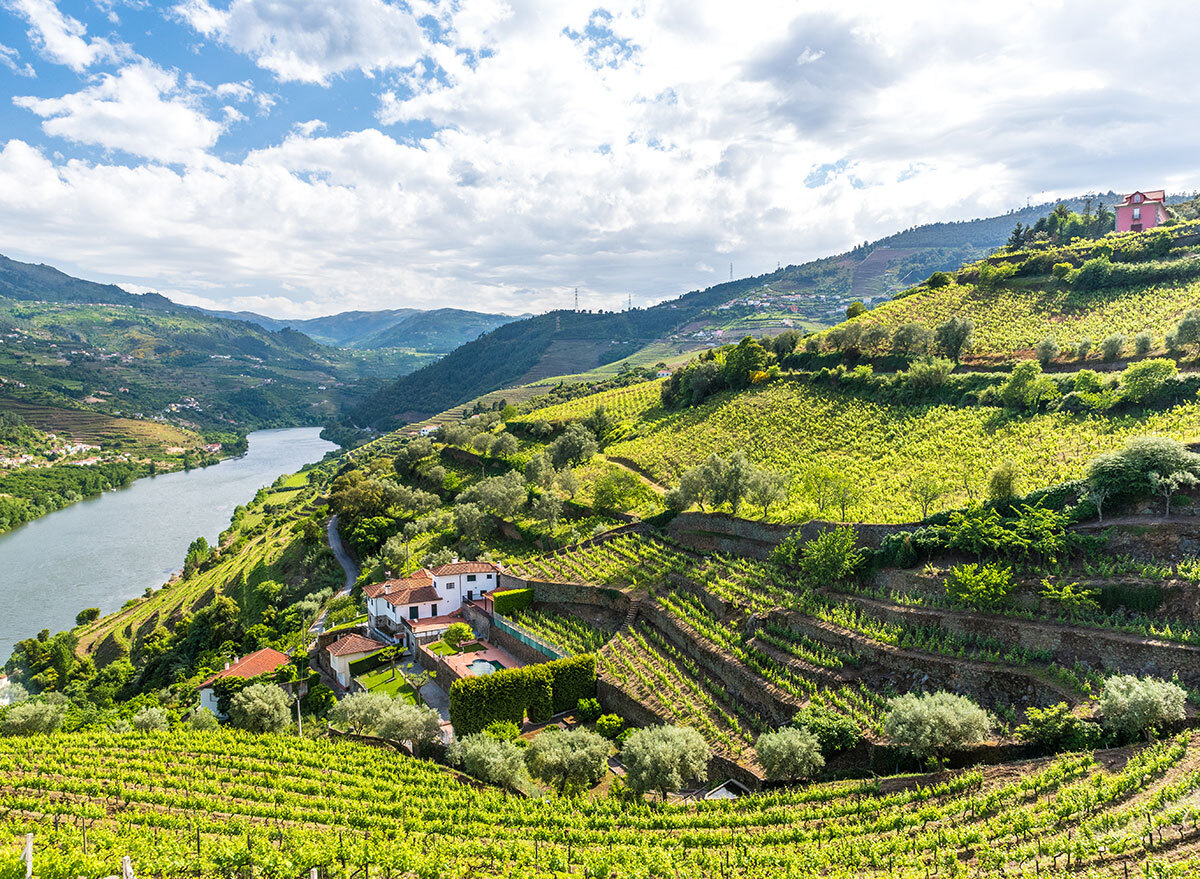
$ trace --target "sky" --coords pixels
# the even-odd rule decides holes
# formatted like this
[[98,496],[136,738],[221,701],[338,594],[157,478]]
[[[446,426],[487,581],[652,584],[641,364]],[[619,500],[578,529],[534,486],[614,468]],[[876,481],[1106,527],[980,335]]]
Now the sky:
[[184,303],[299,318],[352,309],[457,307],[513,313],[570,307],[576,286],[584,308],[644,305],[728,279],[820,257],[916,224],[999,214],[1025,204],[1086,191],[1200,187],[1200,120],[1194,83],[1200,80],[1200,14],[1177,2],[807,2],[490,0],[0,0],[0,253],[139,291],[154,289]]

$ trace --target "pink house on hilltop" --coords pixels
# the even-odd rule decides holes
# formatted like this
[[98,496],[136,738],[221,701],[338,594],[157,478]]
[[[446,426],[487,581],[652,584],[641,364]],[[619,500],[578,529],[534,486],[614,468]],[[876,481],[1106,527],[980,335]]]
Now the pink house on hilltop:
[[1116,206],[1115,231],[1120,232],[1138,232],[1154,228],[1165,221],[1169,217],[1165,202],[1165,190],[1135,192],[1126,196],[1121,204]]

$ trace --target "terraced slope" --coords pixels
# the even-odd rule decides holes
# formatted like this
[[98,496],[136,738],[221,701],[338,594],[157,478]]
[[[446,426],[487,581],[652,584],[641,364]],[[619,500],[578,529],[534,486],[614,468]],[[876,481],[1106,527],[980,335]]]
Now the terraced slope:
[[137,875],[295,877],[317,866],[323,876],[488,877],[580,875],[594,877],[871,877],[1088,875],[1188,876],[1198,869],[1200,749],[1187,735],[1136,750],[1073,755],[995,769],[933,776],[836,782],[722,802],[658,805],[550,798],[527,800],[457,782],[431,764],[356,744],[220,732],[196,733],[63,734],[0,739],[0,875],[25,875],[17,859],[26,832],[35,833],[35,875],[40,879],[113,874],[127,854]]

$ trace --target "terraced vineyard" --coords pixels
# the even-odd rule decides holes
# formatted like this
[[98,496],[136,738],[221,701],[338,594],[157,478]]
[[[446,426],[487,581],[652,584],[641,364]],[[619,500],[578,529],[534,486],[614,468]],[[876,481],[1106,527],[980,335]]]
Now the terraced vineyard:
[[0,739],[0,876],[25,875],[18,856],[25,832],[34,832],[38,879],[107,875],[118,872],[121,855],[130,855],[136,875],[171,877],[253,875],[288,879],[318,867],[325,876],[445,877],[582,876],[601,877],[848,877],[1003,876],[1180,877],[1196,875],[1199,833],[1200,750],[1186,735],[1129,751],[1066,755],[1033,763],[930,777],[861,780],[821,784],[727,801],[680,805],[621,804],[613,800],[522,799],[457,783],[431,764],[351,743],[222,733],[67,734]]
[[524,610],[514,613],[511,618],[514,622],[550,643],[563,649],[572,655],[596,652],[608,641],[612,633],[596,627],[576,617],[566,616],[543,610]]
[[620,420],[631,418],[659,402],[663,380],[651,380],[571,400],[536,410],[528,415],[517,418],[516,422],[548,421],[552,423],[577,420],[587,416],[599,405],[603,405],[610,416]]

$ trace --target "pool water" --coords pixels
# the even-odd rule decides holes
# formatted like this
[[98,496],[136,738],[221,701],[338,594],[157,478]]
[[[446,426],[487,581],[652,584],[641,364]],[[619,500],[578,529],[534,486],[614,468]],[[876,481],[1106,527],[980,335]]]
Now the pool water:
[[500,662],[492,660],[476,659],[467,665],[467,669],[472,675],[479,676],[493,673],[498,670],[503,670],[504,666]]

